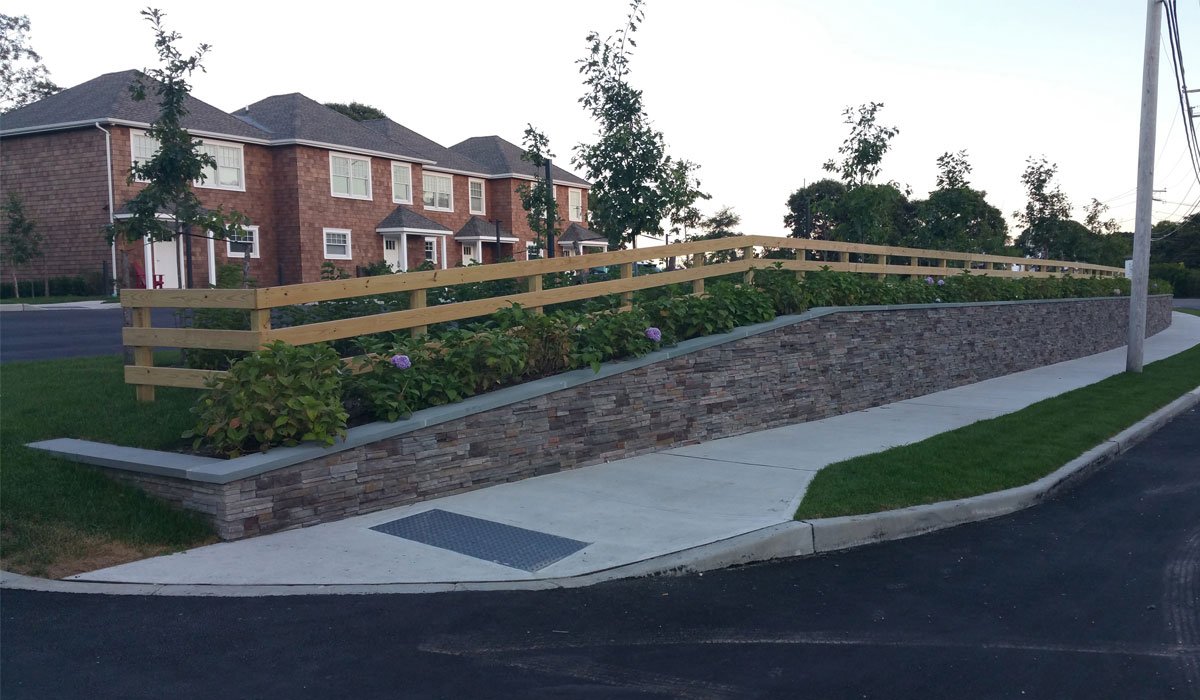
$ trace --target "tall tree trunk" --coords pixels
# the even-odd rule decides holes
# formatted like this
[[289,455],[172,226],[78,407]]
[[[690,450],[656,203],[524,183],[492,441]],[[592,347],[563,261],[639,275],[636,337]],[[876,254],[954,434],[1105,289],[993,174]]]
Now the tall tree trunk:
[[19,290],[19,284],[17,278],[15,267],[12,271],[13,280],[14,288],[14,298],[20,299]]

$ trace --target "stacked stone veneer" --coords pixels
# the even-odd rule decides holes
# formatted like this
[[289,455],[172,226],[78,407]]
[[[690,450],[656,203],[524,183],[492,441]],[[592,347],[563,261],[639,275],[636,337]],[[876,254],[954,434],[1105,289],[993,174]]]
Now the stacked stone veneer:
[[[1125,344],[1128,298],[972,305],[839,312],[804,321],[597,380],[222,485],[116,470],[107,470],[175,503],[209,514],[222,538],[233,539],[328,521],[523,478],[623,458],[689,443],[833,416],[1044,365],[1081,357]],[[1147,335],[1161,331],[1170,324],[1170,297],[1151,297]]]

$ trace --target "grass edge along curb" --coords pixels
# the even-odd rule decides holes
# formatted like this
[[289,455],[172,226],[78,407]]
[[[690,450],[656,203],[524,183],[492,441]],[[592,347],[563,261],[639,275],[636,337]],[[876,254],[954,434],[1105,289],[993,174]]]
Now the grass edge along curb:
[[867,514],[972,497],[1033,483],[1200,385],[1200,344],[1167,358],[1148,364],[1139,375],[1120,374],[1039,402],[1018,411],[981,421],[917,442],[831,464],[817,472],[793,518],[803,520]]

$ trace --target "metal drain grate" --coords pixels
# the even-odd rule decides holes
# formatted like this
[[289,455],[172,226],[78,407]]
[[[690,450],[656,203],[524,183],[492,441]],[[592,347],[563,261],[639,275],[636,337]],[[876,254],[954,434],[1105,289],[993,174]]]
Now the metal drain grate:
[[586,547],[589,543],[437,509],[374,526],[372,530],[441,548],[484,560],[531,572],[541,569]]

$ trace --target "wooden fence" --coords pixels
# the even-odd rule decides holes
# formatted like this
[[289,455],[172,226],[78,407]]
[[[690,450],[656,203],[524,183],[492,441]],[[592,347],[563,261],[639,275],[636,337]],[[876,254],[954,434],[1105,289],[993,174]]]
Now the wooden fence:
[[[755,270],[780,265],[798,275],[823,268],[863,274],[935,277],[961,274],[964,270],[995,277],[1124,276],[1124,269],[1084,263],[762,236],[745,236],[585,255],[252,289],[121,290],[121,305],[132,309],[133,326],[123,330],[123,343],[134,348],[134,364],[125,367],[125,382],[136,386],[138,400],[153,401],[155,386],[200,388],[219,371],[153,366],[153,347],[170,347],[251,351],[276,340],[300,345],[410,328],[415,336],[431,324],[483,316],[516,303],[539,310],[548,305],[621,293],[629,305],[633,291],[691,281],[694,293],[703,295],[705,279],[741,272],[751,282]],[[410,293],[410,309],[277,329],[271,327],[272,308],[398,292]],[[245,309],[250,313],[250,330],[223,330],[151,327],[151,307]],[[426,293],[429,288],[508,279],[524,279],[526,292],[436,306],[426,306]],[[543,274],[576,271],[604,266],[619,266],[621,278],[542,290]],[[695,260],[693,267],[635,277],[634,263],[690,255]],[[756,248],[771,250],[820,251],[823,260],[806,260],[802,251],[793,259],[754,258]],[[704,265],[704,254],[740,249],[742,260]]]

